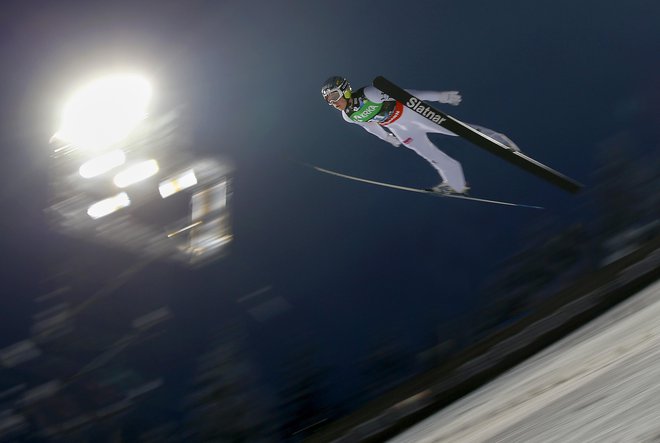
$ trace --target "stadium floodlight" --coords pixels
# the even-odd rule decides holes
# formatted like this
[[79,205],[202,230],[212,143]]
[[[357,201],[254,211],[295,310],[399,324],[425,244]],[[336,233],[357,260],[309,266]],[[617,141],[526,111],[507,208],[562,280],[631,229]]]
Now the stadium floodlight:
[[189,169],[174,177],[164,181],[159,184],[159,192],[162,198],[164,199],[178,192],[196,185],[198,182],[193,169]]
[[106,216],[118,210],[130,206],[130,200],[125,191],[114,196],[95,203],[88,208],[87,213],[91,218],[96,219]]
[[113,182],[118,188],[124,188],[148,178],[158,173],[159,169],[158,163],[153,159],[134,164],[115,175]]
[[119,142],[123,139],[145,118],[147,106],[152,93],[150,84],[142,77],[131,74],[124,74],[104,77],[85,86],[75,93],[64,107],[59,128],[54,137],[83,149],[102,149]]
[[125,163],[126,157],[123,151],[119,150],[114,150],[100,156],[87,161],[79,167],[79,174],[84,178],[92,178],[103,174]]

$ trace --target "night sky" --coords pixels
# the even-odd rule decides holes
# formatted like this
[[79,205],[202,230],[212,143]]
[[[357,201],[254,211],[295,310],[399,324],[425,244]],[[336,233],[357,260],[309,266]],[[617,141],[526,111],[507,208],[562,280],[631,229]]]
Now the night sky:
[[[136,258],[54,232],[47,224],[49,144],[63,99],[81,81],[108,70],[132,68],[153,80],[156,100],[185,109],[183,119],[196,155],[229,157],[234,163],[232,206],[233,242],[227,257],[194,271],[169,263],[153,263],[99,305],[89,309],[74,332],[115,338],[125,333],[131,319],[160,306],[168,306],[174,317],[155,345],[122,355],[125,366],[138,366],[143,374],[165,377],[161,395],[172,404],[167,413],[176,414],[195,371],[196,359],[232,324],[245,332],[242,346],[257,375],[256,389],[266,397],[278,390],[278,364],[312,348],[314,365],[328,369],[327,388],[333,403],[349,410],[359,404],[353,399],[365,390],[356,368],[360,360],[386,341],[415,353],[427,346],[430,336],[462,341],[470,324],[480,318],[484,285],[497,273],[498,265],[531,242],[573,223],[595,223],[587,201],[603,147],[619,141],[633,158],[657,154],[660,131],[660,3],[652,0],[523,2],[377,1],[345,2],[189,1],[171,0],[138,2],[5,2],[0,20],[2,178],[0,348],[29,337],[36,296],[52,289],[53,274],[67,263],[77,302],[112,279]],[[426,196],[370,186],[320,174],[302,164],[310,163],[367,178],[423,188],[438,184],[433,169],[410,150],[392,147],[354,125],[349,125],[319,96],[320,85],[330,75],[345,75],[356,90],[380,74],[407,89],[460,90],[464,100],[459,107],[437,106],[451,115],[507,134],[528,154],[588,186],[584,194],[574,197],[459,139],[432,134],[433,143],[461,162],[473,195],[545,206],[545,211],[495,206]],[[284,300],[284,311],[260,322],[241,298],[263,288],[269,299]]]

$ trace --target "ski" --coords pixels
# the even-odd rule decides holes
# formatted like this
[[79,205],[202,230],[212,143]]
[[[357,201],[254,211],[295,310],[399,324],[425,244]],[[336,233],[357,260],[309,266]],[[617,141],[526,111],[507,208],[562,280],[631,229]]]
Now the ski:
[[419,188],[403,186],[385,182],[376,181],[337,172],[332,170],[326,169],[313,165],[306,165],[320,172],[355,181],[404,191],[413,192],[433,195],[431,196],[452,198],[499,205],[511,206],[535,209],[545,209],[540,206],[522,204],[496,200],[474,197],[457,194],[443,194],[431,190]]
[[437,124],[495,155],[557,186],[565,191],[572,193],[579,192],[583,185],[555,170],[518,151],[513,150],[505,145],[474,129],[468,125],[440,111],[389,81],[382,76],[378,76],[373,81],[374,86],[413,111],[418,113],[432,122]]

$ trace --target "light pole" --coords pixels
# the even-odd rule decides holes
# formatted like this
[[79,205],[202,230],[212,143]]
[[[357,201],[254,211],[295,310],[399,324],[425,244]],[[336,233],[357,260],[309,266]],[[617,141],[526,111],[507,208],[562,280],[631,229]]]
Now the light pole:
[[149,114],[149,107],[154,91],[146,79],[136,74],[115,74],[100,78],[83,86],[72,95],[63,107],[59,127],[51,139],[51,203],[48,209],[54,227],[62,232],[134,252],[144,256],[169,259],[195,266],[224,255],[232,238],[229,213],[231,167],[227,161],[216,158],[197,159],[190,150],[191,142],[182,137],[176,112]]

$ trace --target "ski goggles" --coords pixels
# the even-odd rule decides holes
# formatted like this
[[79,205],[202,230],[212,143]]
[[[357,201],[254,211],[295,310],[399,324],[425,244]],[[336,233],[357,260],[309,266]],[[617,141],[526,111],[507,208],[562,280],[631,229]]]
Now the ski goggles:
[[330,105],[334,104],[335,103],[341,98],[345,95],[343,93],[339,88],[335,88],[337,89],[325,90],[323,92],[323,96],[326,102]]

